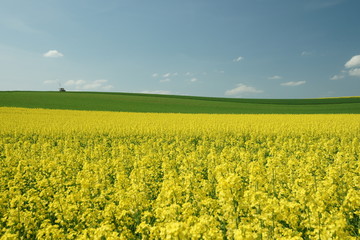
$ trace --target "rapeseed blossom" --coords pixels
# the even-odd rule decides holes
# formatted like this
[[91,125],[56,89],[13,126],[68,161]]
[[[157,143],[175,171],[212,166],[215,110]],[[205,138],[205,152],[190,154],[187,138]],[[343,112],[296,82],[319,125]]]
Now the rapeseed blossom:
[[199,114],[123,113],[10,108],[0,108],[0,239],[357,239],[360,235],[360,140],[360,115],[233,115]]

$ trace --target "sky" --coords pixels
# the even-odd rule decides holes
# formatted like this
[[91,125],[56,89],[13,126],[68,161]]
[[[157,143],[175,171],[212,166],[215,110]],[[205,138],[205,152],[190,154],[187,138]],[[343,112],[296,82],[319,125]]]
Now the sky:
[[0,0],[0,91],[18,90],[57,91],[60,86],[69,91],[94,91],[167,94],[218,97],[245,98],[314,98],[352,96],[360,96],[360,0],[131,0]]

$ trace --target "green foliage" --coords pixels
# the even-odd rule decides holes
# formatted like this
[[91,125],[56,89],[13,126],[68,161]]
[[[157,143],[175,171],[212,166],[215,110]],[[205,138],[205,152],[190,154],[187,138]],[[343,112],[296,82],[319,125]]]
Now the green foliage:
[[57,109],[90,110],[112,111],[135,112],[189,113],[219,113],[242,114],[315,114],[322,113],[326,114],[335,113],[360,113],[360,97],[321,99],[248,99],[226,98],[215,98],[186,96],[143,94],[117,93],[89,92],[0,92],[0,107],[17,107],[34,108]]

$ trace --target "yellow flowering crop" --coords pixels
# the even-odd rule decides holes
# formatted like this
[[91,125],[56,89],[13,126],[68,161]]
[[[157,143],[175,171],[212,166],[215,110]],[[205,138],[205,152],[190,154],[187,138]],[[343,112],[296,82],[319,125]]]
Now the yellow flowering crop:
[[237,115],[128,113],[7,108],[0,108],[0,239],[359,239],[360,235],[360,115]]

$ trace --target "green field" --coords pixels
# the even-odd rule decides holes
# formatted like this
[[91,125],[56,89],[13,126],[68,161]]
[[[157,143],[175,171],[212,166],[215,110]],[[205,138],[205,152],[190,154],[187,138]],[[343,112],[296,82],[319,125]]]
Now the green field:
[[4,91],[0,93],[0,107],[15,107],[34,108],[57,109],[91,110],[112,111],[139,112],[186,113],[199,113],[264,114],[308,114],[353,113],[360,114],[360,97],[329,98],[325,99],[251,99],[229,98],[215,98],[186,96],[124,93],[86,92],[51,92],[29,91]]

